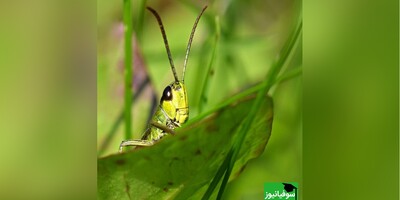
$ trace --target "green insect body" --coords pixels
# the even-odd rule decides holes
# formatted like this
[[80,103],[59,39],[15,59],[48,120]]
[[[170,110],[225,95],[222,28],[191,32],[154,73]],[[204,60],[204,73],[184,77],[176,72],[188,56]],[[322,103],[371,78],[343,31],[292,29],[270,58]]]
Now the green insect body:
[[188,57],[193,37],[200,18],[207,7],[205,6],[195,21],[189,40],[186,51],[186,54],[184,62],[182,80],[179,80],[174,66],[165,31],[160,17],[154,9],[147,7],[148,10],[155,16],[160,27],[167,53],[175,80],[175,81],[168,85],[164,90],[158,107],[152,118],[152,122],[144,133],[141,139],[130,140],[122,141],[119,150],[121,152],[123,147],[128,146],[150,146],[152,145],[166,135],[172,133],[175,128],[179,127],[187,121],[189,116],[189,111],[187,94],[184,80]]
[[[152,119],[153,122],[164,125],[168,128],[172,130],[180,126],[187,121],[189,114],[186,90],[182,82],[174,82],[165,88],[163,95],[161,99],[160,104]],[[143,140],[157,141],[167,133],[163,130],[153,125],[150,126],[143,136],[142,139]]]

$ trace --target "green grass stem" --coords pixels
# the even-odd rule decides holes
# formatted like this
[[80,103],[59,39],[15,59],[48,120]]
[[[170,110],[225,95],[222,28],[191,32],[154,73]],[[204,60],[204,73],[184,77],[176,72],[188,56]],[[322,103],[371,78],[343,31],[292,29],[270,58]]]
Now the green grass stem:
[[132,138],[132,129],[131,125],[132,121],[131,113],[132,89],[133,69],[132,65],[133,61],[132,56],[132,11],[131,0],[123,0],[123,12],[124,34],[125,41],[124,48],[125,52],[124,73],[125,80],[124,95],[124,108],[125,118],[124,116],[125,122],[125,139],[129,139]]

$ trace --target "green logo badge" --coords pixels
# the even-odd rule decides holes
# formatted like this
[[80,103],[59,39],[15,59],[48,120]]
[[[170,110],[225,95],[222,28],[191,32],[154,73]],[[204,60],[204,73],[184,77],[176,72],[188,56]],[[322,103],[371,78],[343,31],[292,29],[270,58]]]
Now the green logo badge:
[[264,186],[264,199],[269,200],[269,199],[274,200],[272,199],[297,200],[298,198],[298,184],[294,182],[287,182],[283,183],[277,182],[273,182],[275,183],[265,183]]

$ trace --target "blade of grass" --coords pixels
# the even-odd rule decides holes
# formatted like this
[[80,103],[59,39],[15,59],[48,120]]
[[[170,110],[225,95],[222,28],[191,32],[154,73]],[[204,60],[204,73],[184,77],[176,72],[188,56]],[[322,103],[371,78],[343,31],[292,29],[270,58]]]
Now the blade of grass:
[[262,102],[263,97],[267,94],[273,83],[276,80],[279,73],[282,68],[287,61],[289,56],[298,40],[299,40],[302,29],[302,20],[300,23],[284,47],[282,51],[282,55],[278,60],[272,67],[266,77],[265,82],[264,88],[259,91],[256,98],[255,102],[254,102],[248,115],[243,124],[239,130],[239,137],[235,140],[233,146],[232,144],[233,154],[231,160],[223,179],[220,189],[218,193],[217,199],[221,199],[224,191],[237,158],[244,140],[252,123],[253,123],[256,113]]
[[[221,178],[220,174],[225,170],[225,175],[218,194],[217,199],[221,199],[224,191],[237,158],[238,153],[239,153],[245,137],[254,119],[255,114],[257,111],[262,101],[261,101],[264,96],[272,86],[275,82],[279,73],[286,61],[300,35],[302,28],[302,19],[296,29],[292,34],[290,38],[285,45],[282,50],[279,58],[272,67],[270,71],[267,73],[265,81],[261,85],[251,88],[252,90],[259,89],[256,99],[251,108],[249,113],[239,131],[238,137],[235,141],[231,148],[232,156],[227,156],[226,160],[230,160],[229,165],[223,164],[218,171],[219,172],[212,182],[204,195],[202,199],[209,199],[214,190],[218,183]],[[240,96],[244,94],[241,92]]]
[[207,200],[211,196],[213,192],[215,187],[217,186],[219,181],[225,173],[227,171],[225,170],[229,165],[229,163],[233,152],[232,149],[228,152],[228,153],[223,163],[217,172],[212,181],[207,189],[206,193],[203,195],[202,200]]
[[291,79],[292,78],[296,77],[302,74],[302,66],[299,66],[294,69],[290,70],[291,71],[287,72],[276,79],[274,84],[277,84]]
[[214,62],[216,55],[216,51],[218,44],[219,39],[220,31],[219,17],[217,15],[215,18],[215,39],[212,52],[211,58],[207,68],[206,73],[205,79],[201,90],[199,104],[199,108],[198,112],[200,113],[204,110],[203,109],[207,102],[207,96],[208,90],[210,83],[210,77],[212,76],[214,69]]
[[124,43],[125,51],[124,73],[125,79],[125,90],[124,100],[125,108],[124,106],[125,112],[125,139],[130,139],[132,136],[131,131],[132,133],[131,120],[131,116],[132,86],[133,69],[132,64],[132,25],[131,0],[123,0],[123,15],[124,27],[124,31],[125,45]]

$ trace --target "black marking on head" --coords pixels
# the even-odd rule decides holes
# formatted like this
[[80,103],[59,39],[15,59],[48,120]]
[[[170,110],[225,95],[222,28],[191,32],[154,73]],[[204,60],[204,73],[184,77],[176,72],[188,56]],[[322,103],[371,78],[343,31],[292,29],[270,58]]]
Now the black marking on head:
[[164,192],[168,192],[168,188],[166,187],[164,188],[163,189]]
[[170,86],[168,86],[164,89],[163,93],[160,103],[162,103],[164,101],[171,101],[173,97],[172,98],[173,94],[172,96],[172,90]]
[[172,186],[173,184],[173,182],[172,181],[168,181],[168,185]]

